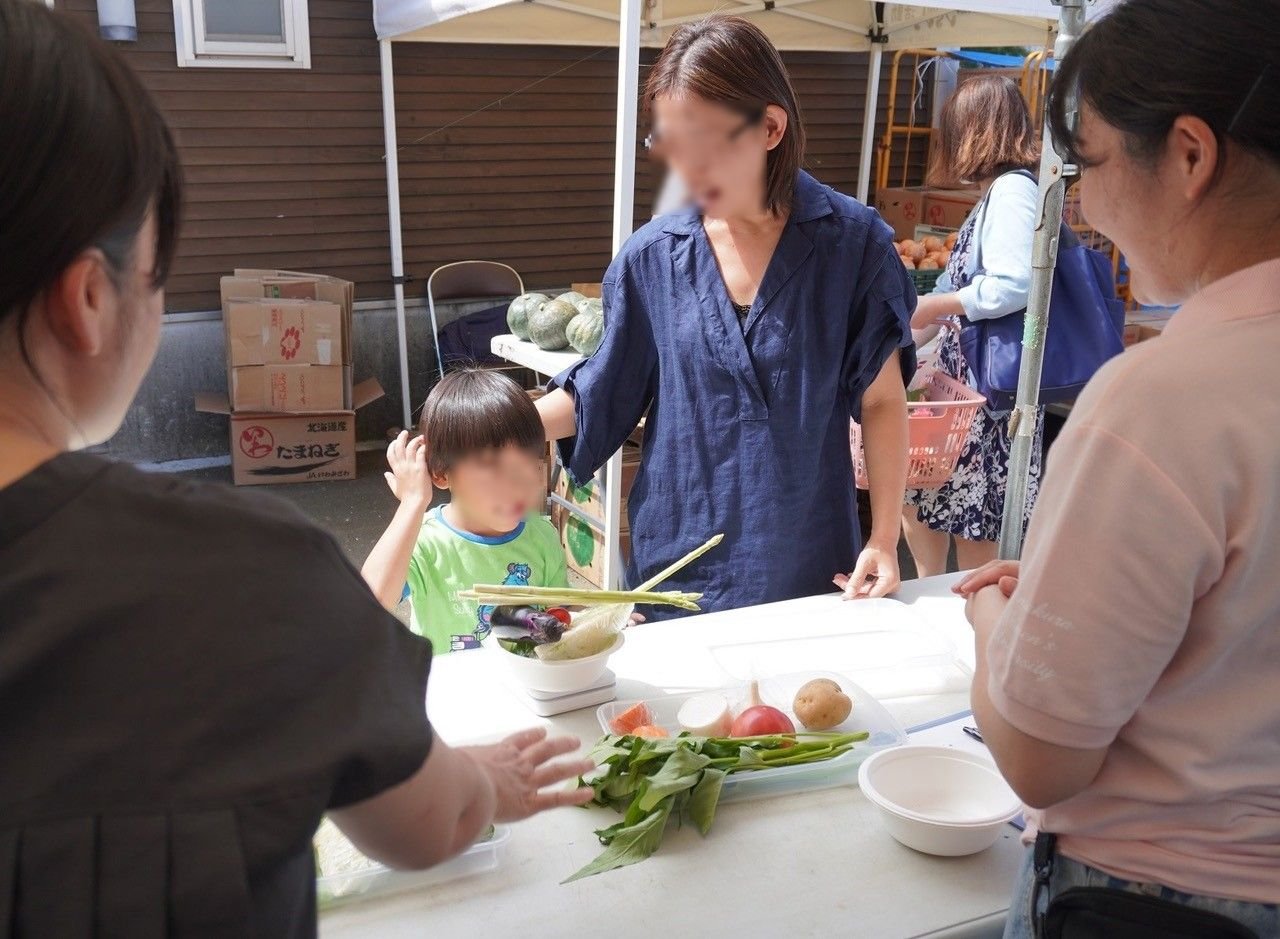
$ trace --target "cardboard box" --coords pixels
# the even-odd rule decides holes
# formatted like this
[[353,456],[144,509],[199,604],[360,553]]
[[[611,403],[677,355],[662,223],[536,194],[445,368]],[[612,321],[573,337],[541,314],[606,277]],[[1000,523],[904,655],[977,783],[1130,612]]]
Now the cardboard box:
[[948,229],[959,229],[982,195],[978,190],[954,190],[930,189],[925,193],[922,220],[926,225]]
[[341,312],[341,342],[340,357],[334,364],[350,365],[353,346],[351,337],[354,299],[354,285],[350,282],[324,275],[295,272],[251,269],[237,269],[232,276],[222,278],[220,283],[221,301],[225,312],[229,301],[248,299],[291,299],[325,301],[338,305]]
[[356,385],[352,392],[353,408],[312,414],[277,414],[264,412],[232,411],[226,394],[197,393],[195,407],[198,412],[230,415],[230,450],[234,484],[254,485],[354,479],[356,475],[355,416],[358,409],[382,396],[384,391],[374,378]]
[[312,413],[346,409],[351,401],[349,374],[351,369],[344,366],[283,365],[273,364],[261,366],[242,366],[231,369],[229,394],[232,411],[263,411],[277,413]]
[[580,293],[584,296],[590,298],[600,298],[602,295],[602,283],[572,283],[571,290]]
[[224,325],[226,333],[228,363],[230,367],[275,364],[343,365],[347,360],[342,343],[343,323],[341,306],[327,301],[298,299],[265,299],[243,300],[229,299],[224,306]]
[[925,187],[898,187],[882,189],[876,193],[875,208],[884,220],[894,231],[896,240],[912,238],[915,228],[924,218],[924,199],[927,191]]
[[[595,587],[601,588],[603,584],[604,548],[604,538],[602,533],[557,504],[552,510],[552,520],[560,535],[561,544],[565,551],[567,568]],[[620,534],[620,549],[624,565],[630,559],[630,534],[624,529]]]

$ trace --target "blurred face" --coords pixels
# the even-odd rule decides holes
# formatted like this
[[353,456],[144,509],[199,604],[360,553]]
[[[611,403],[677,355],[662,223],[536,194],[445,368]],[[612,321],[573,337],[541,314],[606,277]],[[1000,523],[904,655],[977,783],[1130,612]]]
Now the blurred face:
[[57,413],[67,421],[60,433],[60,445],[76,448],[101,444],[117,432],[150,366],[157,348],[163,307],[163,291],[153,284],[156,224],[149,216],[132,243],[124,263],[115,268],[99,248],[88,249],[74,259],[42,294],[27,319],[24,336],[32,370],[20,365],[10,373],[26,381],[40,397],[51,399]]
[[1154,158],[1130,153],[1124,135],[1084,103],[1080,109],[1079,140],[1080,156],[1085,165],[1080,184],[1082,209],[1088,224],[1116,243],[1130,265],[1134,297],[1141,302],[1156,305],[1177,305],[1198,289],[1207,254],[1211,249],[1216,219],[1203,210],[1202,201],[1212,182],[1217,155],[1211,131],[1195,118],[1179,118],[1170,132],[1166,147]]
[[104,317],[104,323],[110,334],[106,339],[107,347],[114,350],[114,355],[100,356],[95,370],[101,383],[102,410],[96,417],[98,442],[108,439],[118,430],[154,359],[157,350],[164,307],[164,290],[154,285],[156,227],[154,218],[149,215],[135,240],[127,266],[114,274],[114,298],[108,297],[106,301],[115,314]]
[[759,213],[763,207],[767,154],[781,142],[787,123],[786,111],[775,105],[770,105],[757,115],[745,115],[741,112],[694,96],[685,95],[676,97],[660,97],[655,100],[653,142],[657,153],[686,184],[692,198],[706,216],[718,218]]
[[543,462],[537,457],[513,444],[501,449],[468,457],[458,462],[445,474],[433,480],[437,487],[450,490],[455,510],[461,512],[468,527],[479,534],[502,534],[514,530],[545,494],[545,479]]

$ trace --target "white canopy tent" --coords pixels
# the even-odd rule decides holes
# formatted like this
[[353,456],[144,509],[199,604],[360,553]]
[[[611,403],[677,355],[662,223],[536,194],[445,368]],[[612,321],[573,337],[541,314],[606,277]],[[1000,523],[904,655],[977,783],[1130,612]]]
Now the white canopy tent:
[[[392,268],[397,316],[404,427],[412,426],[404,298],[404,270],[400,206],[392,43],[411,41],[571,45],[619,48],[619,68],[612,252],[616,254],[632,231],[639,80],[639,48],[661,48],[676,27],[715,12],[732,12],[757,24],[780,50],[871,52],[857,197],[867,200],[882,58],[885,49],[1020,45],[1039,46],[1053,40],[1059,12],[1054,0],[968,0],[871,2],[867,0],[373,0],[373,14],[380,50]],[[615,536],[619,511],[617,492],[610,492],[606,501],[606,583],[619,583]],[[1089,0],[1094,15],[1111,0]]]

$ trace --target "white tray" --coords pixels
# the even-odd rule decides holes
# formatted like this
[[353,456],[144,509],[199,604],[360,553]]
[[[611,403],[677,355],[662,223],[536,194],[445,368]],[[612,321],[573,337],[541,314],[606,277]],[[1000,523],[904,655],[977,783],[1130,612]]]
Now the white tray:
[[[846,785],[856,785],[859,765],[872,753],[905,743],[907,738],[904,730],[882,705],[846,676],[829,672],[808,671],[761,679],[758,687],[762,701],[786,713],[802,733],[803,727],[795,717],[792,706],[795,694],[804,683],[816,678],[827,678],[837,682],[853,700],[853,709],[847,721],[833,730],[842,734],[866,730],[870,736],[841,756],[825,762],[732,774],[724,781],[721,798],[722,803]],[[680,705],[704,691],[643,699],[657,723],[673,734],[680,732],[677,717]],[[638,700],[608,702],[596,711],[603,733],[612,734],[609,723]],[[728,698],[735,712],[747,704],[749,687],[744,683],[718,690]]]
[[511,834],[510,827],[498,825],[488,840],[476,843],[456,857],[426,870],[418,871],[397,871],[376,863],[370,868],[343,874],[334,874],[317,877],[317,906],[322,910],[364,899],[428,887],[495,870],[498,866]]
[[847,677],[878,699],[969,691],[973,673],[961,660],[951,642],[938,632],[905,623],[892,628],[865,629],[834,635],[799,637],[713,647],[710,654],[727,675],[742,681],[771,674],[800,672],[823,666]]

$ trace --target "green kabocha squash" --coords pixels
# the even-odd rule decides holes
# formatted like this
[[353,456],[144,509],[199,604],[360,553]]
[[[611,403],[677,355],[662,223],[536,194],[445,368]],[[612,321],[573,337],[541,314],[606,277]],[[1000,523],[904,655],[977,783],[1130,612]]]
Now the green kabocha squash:
[[585,298],[574,305],[580,314],[592,310],[603,313],[603,301],[599,298]]
[[558,299],[547,301],[530,314],[528,326],[530,339],[540,348],[547,351],[556,351],[566,349],[569,344],[565,329],[578,314],[573,305]]
[[529,318],[534,311],[550,299],[546,294],[538,293],[527,293],[516,297],[510,304],[507,314],[507,324],[513,335],[522,340],[529,340]]
[[566,331],[566,336],[571,347],[583,356],[590,356],[599,348],[603,335],[604,321],[602,309],[583,309],[570,323]]
[[584,295],[576,291],[569,291],[559,295],[555,299],[564,301],[576,307],[581,302],[587,299]]

